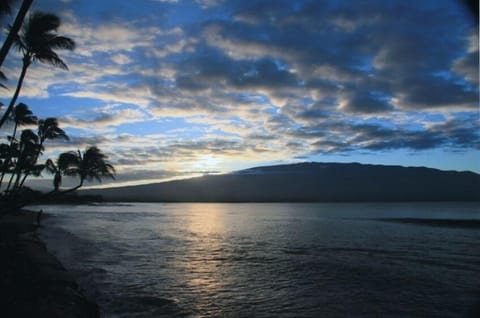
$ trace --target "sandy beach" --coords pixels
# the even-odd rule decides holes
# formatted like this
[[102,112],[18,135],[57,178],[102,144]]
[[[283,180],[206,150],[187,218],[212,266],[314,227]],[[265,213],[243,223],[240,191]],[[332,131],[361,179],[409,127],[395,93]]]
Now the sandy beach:
[[32,211],[23,211],[15,214],[6,216],[0,219],[0,253],[1,257],[0,268],[0,316],[5,317],[99,317],[99,309],[95,303],[86,299],[72,276],[54,256],[48,252],[44,244],[38,237],[35,232],[37,228],[37,213]]

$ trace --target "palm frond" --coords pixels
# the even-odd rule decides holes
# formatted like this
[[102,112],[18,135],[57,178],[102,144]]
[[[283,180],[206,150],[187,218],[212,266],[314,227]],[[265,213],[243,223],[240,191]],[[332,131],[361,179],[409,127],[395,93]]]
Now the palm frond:
[[32,34],[30,35],[40,34],[48,32],[55,31],[59,28],[61,22],[60,18],[56,15],[51,13],[47,13],[39,11],[36,11],[31,14],[25,25],[25,30],[29,33],[25,35]]
[[77,152],[71,151],[60,154],[57,160],[57,166],[59,170],[64,171],[64,173],[68,175],[72,175],[74,168],[77,170],[81,159],[78,155]]
[[28,129],[22,131],[20,139],[21,143],[26,144],[37,144],[38,142],[38,137],[32,130]]
[[49,159],[47,159],[45,163],[45,167],[48,172],[53,174],[57,172],[58,170],[58,169],[53,160]]
[[38,165],[34,165],[33,169],[31,169],[31,172],[34,176],[39,177],[44,169],[46,168],[46,166],[42,164],[36,164]]
[[59,49],[73,50],[75,46],[75,42],[71,39],[67,37],[57,35],[56,32],[61,23],[60,18],[53,14],[38,12],[32,13],[20,32],[20,37],[14,42],[24,54],[33,60],[35,60],[68,70],[68,68],[64,61],[52,50]]
[[14,121],[19,125],[31,124],[35,124],[39,121],[37,117],[33,115],[33,113],[26,104],[22,103],[20,103],[15,106],[13,113]]
[[11,14],[11,8],[14,1],[12,0],[4,0],[0,1],[0,16],[6,14]]
[[42,142],[47,139],[57,139],[62,138],[66,140],[69,140],[69,138],[64,130],[58,127],[58,121],[55,117],[51,117],[44,120],[40,120],[39,122],[38,129],[38,134],[41,138]]
[[46,44],[46,45],[52,49],[56,49],[73,50],[75,49],[75,42],[71,39],[67,37],[61,36],[55,36],[49,40]]
[[43,63],[49,64],[62,69],[67,70],[68,70],[68,67],[64,61],[58,57],[58,56],[54,51],[50,50],[44,50],[34,55],[34,59],[38,60]]

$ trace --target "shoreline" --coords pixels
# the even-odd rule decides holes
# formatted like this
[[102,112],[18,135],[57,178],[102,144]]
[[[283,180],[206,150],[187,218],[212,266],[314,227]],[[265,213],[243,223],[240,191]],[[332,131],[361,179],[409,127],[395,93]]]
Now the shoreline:
[[73,277],[53,254],[48,251],[45,243],[41,240],[36,232],[37,227],[37,212],[23,210],[10,215],[4,216],[0,221],[0,253],[2,261],[0,263],[0,305],[2,317],[74,317],[81,318],[100,317],[99,306],[90,300],[88,300]]

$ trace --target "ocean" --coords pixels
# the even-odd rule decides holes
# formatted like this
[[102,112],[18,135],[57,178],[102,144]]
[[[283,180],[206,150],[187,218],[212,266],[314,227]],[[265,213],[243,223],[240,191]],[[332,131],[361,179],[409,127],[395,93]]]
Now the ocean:
[[40,234],[47,246],[76,277],[86,294],[99,304],[103,317],[473,317],[480,312],[480,203],[277,203],[273,204],[135,203],[130,204],[78,205],[47,205],[35,207],[49,214],[42,222]]

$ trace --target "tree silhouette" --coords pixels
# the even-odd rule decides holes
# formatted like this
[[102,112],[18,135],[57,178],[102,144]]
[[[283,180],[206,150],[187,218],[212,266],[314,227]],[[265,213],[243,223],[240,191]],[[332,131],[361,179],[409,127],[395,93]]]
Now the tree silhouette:
[[33,114],[26,104],[20,103],[14,108],[12,119],[14,123],[13,134],[9,136],[10,140],[10,145],[3,144],[2,159],[4,159],[1,163],[1,167],[0,188],[3,181],[5,174],[14,166],[14,162],[12,160],[14,156],[18,156],[18,147],[19,145],[16,139],[17,128],[22,125],[37,124],[38,120]]
[[40,139],[40,144],[41,142],[42,146],[46,139],[57,139],[62,138],[66,140],[68,140],[69,139],[65,132],[65,131],[60,128],[59,127],[58,120],[55,118],[51,117],[44,120],[40,120],[38,124],[38,135]]
[[[68,140],[69,138],[65,132],[65,131],[59,128],[57,118],[46,118],[48,119],[38,121],[38,130],[37,135],[39,144],[37,148],[37,152],[34,156],[34,162],[36,163],[40,155],[44,149],[44,142],[48,139],[63,139]],[[45,166],[37,165],[33,165],[30,170],[25,170],[23,178],[21,182],[17,185],[17,189],[21,188],[25,182],[27,178],[31,173],[38,174],[38,169]]]
[[79,151],[72,151],[60,154],[57,163],[57,170],[61,171],[62,174],[68,176],[76,176],[80,178],[80,181],[78,185],[64,192],[64,194],[75,190],[83,186],[85,180],[90,181],[94,179],[101,182],[102,177],[109,177],[115,180],[115,170],[113,166],[106,161],[107,156],[100,151],[97,147],[93,146],[86,149],[83,153]]
[[[56,199],[83,186],[85,181],[96,180],[100,181],[104,177],[114,178],[115,171],[112,165],[107,162],[107,156],[96,147],[87,148],[84,152],[74,151],[61,154],[56,161],[49,159],[44,163],[40,163],[39,159],[44,151],[44,143],[51,139],[69,139],[65,132],[60,128],[56,118],[48,118],[40,120],[31,112],[27,105],[20,103],[14,106],[18,97],[29,66],[36,61],[49,64],[62,69],[68,70],[67,66],[54,50],[61,49],[73,50],[75,46],[74,40],[63,36],[59,36],[56,32],[61,23],[57,16],[49,13],[35,12],[29,16],[19,32],[20,26],[15,31],[15,26],[10,29],[9,35],[23,56],[21,71],[14,94],[6,110],[0,120],[0,129],[8,119],[13,121],[12,134],[6,136],[7,142],[0,143],[0,216],[17,211],[24,206],[47,199]],[[39,176],[45,169],[54,175],[53,182],[54,190],[48,193],[31,190],[23,185],[30,175]],[[63,175],[70,176],[77,176],[81,179],[78,185],[64,191],[60,190]],[[33,125],[38,125],[36,130],[24,129],[17,138],[19,127],[23,125]],[[27,12],[32,0],[24,0],[22,5],[23,15]],[[5,57],[5,42],[0,53],[0,67]],[[0,2],[0,16],[5,8],[1,7],[6,2]],[[21,25],[24,18],[19,18],[20,11],[15,22],[19,20]],[[4,181],[6,175],[9,175],[9,180]]]
[[18,187],[22,173],[23,173],[29,170],[33,170],[36,162],[36,154],[40,151],[39,138],[31,129],[27,129],[22,131],[20,139],[17,145],[16,149],[13,149],[16,153],[17,160],[14,166],[6,191],[9,192],[9,191],[14,192]]
[[29,108],[26,104],[22,103],[19,103],[14,109],[13,114],[14,128],[12,136],[14,140],[15,139],[18,126],[23,125],[36,124],[38,123],[38,119]]
[[61,23],[59,17],[53,14],[40,12],[34,12],[29,18],[23,26],[20,33],[15,39],[15,44],[23,54],[22,64],[22,68],[15,92],[8,107],[0,120],[0,129],[9,116],[18,97],[28,68],[35,60],[68,70],[68,68],[64,61],[55,53],[54,49],[62,49],[73,50],[75,46],[74,41],[67,37],[57,35],[56,31]]
[[58,192],[60,186],[62,182],[62,172],[54,162],[53,160],[49,159],[45,162],[45,167],[47,171],[54,175],[53,184],[54,188],[53,192]]
[[[5,59],[14,41],[18,36],[18,33],[22,25],[26,15],[33,1],[34,0],[23,0],[22,5],[19,10],[15,19],[14,23],[10,29],[7,37],[2,46],[0,50],[0,67],[2,66]],[[2,0],[0,3],[0,13],[10,13],[12,0]]]

